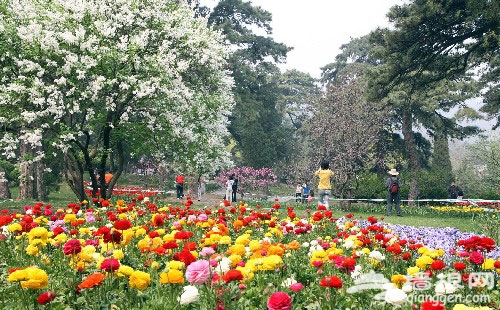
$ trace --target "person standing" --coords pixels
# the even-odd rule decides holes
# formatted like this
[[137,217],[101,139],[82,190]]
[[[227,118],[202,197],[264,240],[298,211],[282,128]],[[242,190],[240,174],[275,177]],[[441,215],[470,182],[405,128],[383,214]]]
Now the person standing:
[[387,189],[387,216],[392,216],[392,204],[394,203],[397,215],[401,217],[402,216],[400,208],[400,190],[401,182],[398,178],[399,172],[394,168],[388,171],[390,175],[386,180],[385,184]]
[[334,174],[332,170],[329,169],[329,161],[322,161],[320,165],[320,169],[315,172],[315,176],[319,177],[318,190],[318,205],[324,205],[329,210],[329,198],[331,194],[331,178]]
[[297,184],[295,194],[295,201],[297,202],[301,202],[302,200],[302,186],[301,184]]
[[183,175],[181,174],[179,174],[176,178],[175,180],[176,192],[177,199],[180,199],[184,197],[183,191],[184,187],[184,183],[185,179]]
[[302,185],[302,203],[306,202],[306,201],[309,196],[310,189],[310,185],[306,182]]
[[225,199],[230,202],[231,202],[232,198],[232,190],[234,182],[233,177],[233,175],[231,175],[228,180],[227,179],[225,186],[226,184],[226,192]]
[[204,194],[205,194],[206,190],[206,181],[203,175],[200,175],[198,179],[198,200],[199,202]]
[[232,177],[233,176],[232,194],[232,202],[236,202],[237,200],[237,195],[238,183],[238,179],[233,173]]
[[463,197],[463,193],[462,189],[458,186],[457,186],[455,182],[453,181],[448,189],[448,198],[451,199],[462,199]]

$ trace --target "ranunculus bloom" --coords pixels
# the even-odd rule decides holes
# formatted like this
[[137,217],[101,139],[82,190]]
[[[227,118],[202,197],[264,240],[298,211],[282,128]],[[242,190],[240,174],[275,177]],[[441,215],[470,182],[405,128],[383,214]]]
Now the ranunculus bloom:
[[335,276],[326,276],[321,280],[320,285],[320,286],[327,287],[341,288],[342,286],[342,281],[339,277]]
[[132,225],[131,221],[127,219],[122,219],[124,220],[116,220],[114,224],[114,228],[118,230],[126,230],[131,228],[132,226]]
[[453,266],[455,270],[460,271],[465,269],[466,268],[466,264],[462,262],[456,262]]
[[180,284],[184,283],[184,276],[181,270],[171,269],[167,272],[162,272],[160,275],[160,283],[165,284],[172,283],[176,283]]
[[189,285],[183,288],[184,291],[178,299],[178,300],[181,305],[185,305],[193,303],[198,301],[200,296],[198,290],[195,286]]
[[53,291],[50,291],[43,293],[38,296],[37,300],[38,304],[43,305],[44,305],[55,299],[56,295]]
[[142,290],[146,289],[150,283],[151,279],[150,274],[145,272],[136,270],[130,275],[129,282],[129,286],[133,288],[138,288],[136,289]]
[[286,293],[284,292],[274,292],[269,298],[267,302],[267,306],[269,310],[290,310],[292,307],[291,297]]
[[116,259],[111,257],[111,258],[104,259],[100,266],[100,269],[109,272],[113,272],[119,269],[120,265],[120,262]]
[[432,270],[440,270],[444,268],[445,266],[444,262],[440,260],[436,260],[432,262],[431,267]]
[[303,285],[302,283],[295,283],[293,284],[289,287],[291,291],[296,292],[298,292],[302,290],[304,286]]
[[210,265],[209,261],[205,260],[199,260],[192,263],[188,266],[187,265],[186,274],[186,278],[189,283],[194,284],[202,284],[206,282],[209,278],[210,276]]
[[95,273],[86,277],[78,286],[79,289],[88,289],[97,286],[101,284],[105,278],[105,275],[101,273]]
[[396,288],[392,288],[388,290],[387,290],[384,298],[387,303],[398,306],[403,304],[407,299],[407,295],[403,290]]
[[476,251],[472,252],[471,252],[469,256],[469,262],[473,264],[479,265],[483,264],[484,260],[484,258],[482,254]]
[[63,248],[63,253],[66,255],[77,254],[81,252],[82,248],[80,241],[76,239],[72,239],[65,243],[65,244]]
[[421,304],[420,310],[445,310],[445,308],[442,303],[438,301],[428,300]]
[[11,282],[20,281],[21,287],[23,288],[38,289],[42,289],[46,287],[48,283],[48,277],[47,273],[43,270],[35,267],[28,267],[25,269],[17,270],[9,274],[7,281]]
[[227,273],[222,276],[222,279],[227,283],[233,281],[239,281],[244,279],[242,272],[239,270],[229,270]]

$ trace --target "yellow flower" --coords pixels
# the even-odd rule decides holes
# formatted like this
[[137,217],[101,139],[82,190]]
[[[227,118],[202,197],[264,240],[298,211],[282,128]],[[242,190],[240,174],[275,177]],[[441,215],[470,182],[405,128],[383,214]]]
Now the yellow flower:
[[178,261],[172,260],[174,261],[169,261],[167,264],[167,268],[171,269],[180,270],[184,269],[185,267],[185,263]]
[[136,270],[130,275],[129,282],[129,286],[133,288],[138,288],[136,289],[142,290],[146,289],[150,283],[151,279],[150,274],[142,271]]
[[416,266],[411,266],[413,267],[408,267],[407,269],[407,273],[412,276],[419,272],[420,272],[420,268]]
[[20,281],[22,288],[41,289],[47,287],[48,283],[48,277],[47,273],[43,270],[35,267],[28,267],[27,269],[14,271],[7,279],[9,282]]
[[146,229],[142,228],[140,228],[135,231],[135,236],[138,237],[146,234],[147,233]]
[[[227,236],[222,236],[221,238],[220,236],[219,243],[224,245],[225,244],[231,244],[232,240],[231,241],[231,237]],[[215,235],[211,235],[211,239],[212,237],[213,236]]]
[[172,269],[167,272],[162,272],[160,275],[160,283],[165,284],[172,283],[176,283],[183,284],[184,282],[184,276],[181,270]]
[[236,244],[229,247],[229,249],[230,253],[236,255],[244,255],[246,251],[245,248],[245,246],[241,244]]
[[419,257],[416,261],[416,266],[423,270],[434,261],[431,257],[427,256],[421,256],[423,257]]
[[242,261],[242,257],[239,255],[233,254],[228,257],[231,261],[231,267],[233,268],[239,263]]
[[261,249],[261,243],[257,240],[251,240],[249,244],[249,247],[252,252],[255,252]]
[[16,223],[14,224],[12,224],[8,226],[8,231],[11,232],[22,231],[22,226],[20,224]]
[[120,276],[131,276],[134,271],[135,270],[131,267],[126,265],[120,265],[119,269],[117,271],[117,275]]
[[486,258],[481,267],[485,270],[493,270],[494,268],[494,266],[495,260],[491,258]]
[[399,288],[403,287],[402,286],[407,280],[405,276],[400,274],[396,274],[391,277],[391,282],[396,286]]
[[43,227],[36,227],[32,229],[31,229],[29,233],[28,234],[28,238],[30,242],[31,242],[36,239],[40,240],[44,246],[46,244],[48,237],[48,230]]
[[151,268],[154,270],[158,270],[160,265],[159,264],[157,261],[153,261],[151,264]]
[[250,241],[250,235],[246,234],[244,234],[240,236],[235,240],[235,244],[239,244],[248,245]]
[[277,255],[271,255],[267,257],[264,257],[262,260],[263,263],[259,267],[260,270],[274,270],[278,267],[280,267],[283,265],[283,261],[281,257]]
[[39,250],[38,246],[31,244],[29,244],[26,248],[26,250],[25,250],[28,255],[34,256],[38,255],[39,251]]
[[124,255],[123,251],[121,250],[114,250],[112,255],[115,259],[119,260],[123,259]]
[[77,220],[77,218],[75,214],[73,214],[67,213],[69,214],[65,214],[64,219],[65,222],[68,223],[72,222]]

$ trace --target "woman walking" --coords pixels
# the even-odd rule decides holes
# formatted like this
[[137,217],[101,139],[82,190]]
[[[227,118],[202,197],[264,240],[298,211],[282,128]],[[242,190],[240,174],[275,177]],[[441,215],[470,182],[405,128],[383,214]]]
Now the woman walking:
[[315,176],[319,177],[318,192],[318,205],[324,205],[329,210],[329,197],[331,194],[331,184],[330,180],[333,175],[333,171],[329,169],[329,161],[321,161],[320,169],[315,172]]

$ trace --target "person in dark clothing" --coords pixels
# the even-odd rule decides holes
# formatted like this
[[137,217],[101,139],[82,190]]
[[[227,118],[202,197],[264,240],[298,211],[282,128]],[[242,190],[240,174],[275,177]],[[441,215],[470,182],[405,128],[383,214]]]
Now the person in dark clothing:
[[184,183],[185,179],[183,175],[178,175],[175,180],[176,192],[177,199],[180,199],[184,197],[183,191],[184,187]]
[[385,183],[387,190],[387,215],[390,216],[392,215],[392,204],[394,203],[397,215],[398,216],[402,216],[400,208],[400,192],[399,190],[401,186],[401,182],[398,178],[399,173],[396,169],[392,169],[388,172],[391,176],[387,178]]
[[237,200],[237,195],[238,183],[238,179],[233,173],[233,178],[232,193],[232,202],[236,202]]
[[452,182],[450,187],[448,189],[448,198],[451,199],[462,199],[463,195],[463,193],[462,189],[458,186],[457,186],[455,182]]

